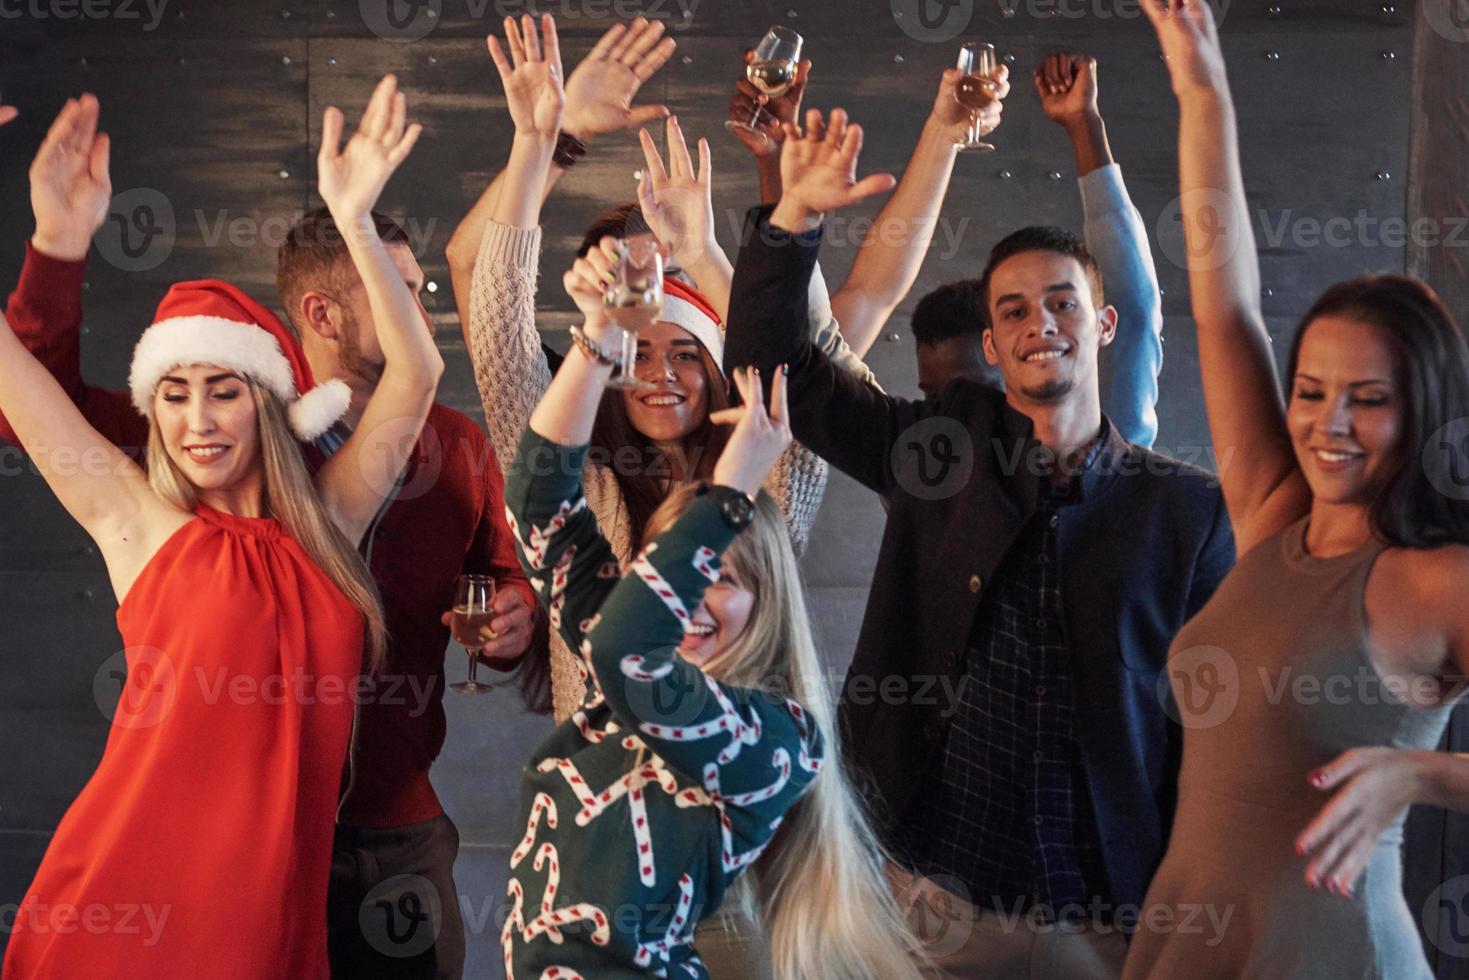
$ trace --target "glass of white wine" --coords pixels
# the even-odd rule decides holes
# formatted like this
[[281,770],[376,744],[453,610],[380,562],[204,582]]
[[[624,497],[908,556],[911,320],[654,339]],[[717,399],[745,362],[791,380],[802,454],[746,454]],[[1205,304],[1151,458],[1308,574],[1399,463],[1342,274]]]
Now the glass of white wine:
[[621,242],[614,280],[604,292],[604,305],[611,320],[621,328],[619,364],[606,384],[610,387],[624,389],[641,389],[655,387],[650,383],[639,379],[636,374],[637,332],[657,321],[661,315],[663,303],[663,264],[657,241],[650,235],[640,235]]
[[980,132],[979,111],[993,101],[993,89],[989,86],[997,70],[996,50],[991,43],[973,42],[962,45],[956,67],[965,75],[959,81],[956,91],[956,100],[971,112],[970,124],[963,140],[954,144],[961,151],[990,152],[996,150],[995,146],[983,140]]
[[454,603],[451,610],[451,628],[455,641],[464,646],[469,656],[469,675],[467,680],[449,685],[457,692],[482,693],[493,690],[497,684],[477,681],[477,669],[481,647],[481,633],[494,618],[493,606],[496,593],[496,580],[491,576],[466,574],[458,577]]
[[[760,92],[773,99],[784,95],[794,82],[801,55],[803,40],[799,34],[785,26],[773,26],[762,38],[755,48],[753,57],[746,70],[748,81]],[[763,141],[768,138],[759,125],[764,108],[757,105],[750,121],[743,123],[731,120],[726,122],[726,128],[744,130],[759,135]]]

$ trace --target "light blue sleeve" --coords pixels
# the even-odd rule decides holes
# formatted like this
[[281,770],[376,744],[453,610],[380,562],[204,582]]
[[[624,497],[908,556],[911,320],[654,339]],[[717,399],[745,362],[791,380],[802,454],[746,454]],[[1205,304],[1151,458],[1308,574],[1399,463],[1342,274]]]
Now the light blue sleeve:
[[1150,448],[1157,437],[1158,423],[1155,409],[1159,394],[1158,379],[1162,364],[1162,305],[1157,274],[1149,245],[1146,224],[1128,196],[1118,164],[1109,164],[1079,179],[1085,219],[1084,233],[1087,246],[1097,260],[1103,279],[1107,302],[1118,310],[1117,336],[1101,357],[1101,407],[1127,441]]
[[809,316],[813,344],[837,366],[877,389],[882,390],[875,376],[865,362],[846,342],[832,311],[830,297],[819,262],[813,271],[808,294]]

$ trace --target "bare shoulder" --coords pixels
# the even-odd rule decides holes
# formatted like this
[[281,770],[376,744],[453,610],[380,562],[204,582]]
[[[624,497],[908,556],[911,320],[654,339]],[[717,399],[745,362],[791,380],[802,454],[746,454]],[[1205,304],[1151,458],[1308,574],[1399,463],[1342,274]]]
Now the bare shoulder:
[[1379,556],[1368,580],[1364,602],[1371,645],[1395,672],[1442,676],[1469,653],[1469,604],[1464,601],[1469,582],[1469,546],[1455,544],[1426,549],[1390,547]]

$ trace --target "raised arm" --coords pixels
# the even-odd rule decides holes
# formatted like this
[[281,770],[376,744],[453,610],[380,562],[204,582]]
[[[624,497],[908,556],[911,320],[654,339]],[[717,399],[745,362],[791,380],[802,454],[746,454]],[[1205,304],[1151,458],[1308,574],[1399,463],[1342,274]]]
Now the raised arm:
[[[664,65],[675,49],[675,40],[665,37],[665,24],[638,16],[631,24],[613,24],[565,81],[563,132],[587,147],[606,135],[644,125],[670,113],[665,105],[636,106],[632,104],[642,85]],[[508,168],[496,177],[452,234],[446,252],[461,323],[469,322],[471,282],[486,230],[493,218],[508,175]],[[522,191],[527,203],[536,205],[536,216],[529,226],[538,225],[539,208],[566,169],[548,155],[535,177],[527,179],[530,190]],[[512,57],[516,55],[520,38],[535,33],[535,21],[524,14],[519,24],[507,16],[504,26]],[[542,17],[542,33],[555,33],[549,14]],[[507,463],[516,444],[498,447]],[[552,132],[549,137],[554,145],[557,133]]]
[[884,173],[856,181],[856,163],[861,141],[860,127],[847,127],[845,112],[835,109],[829,129],[813,109],[805,136],[790,127],[783,151],[784,192],[776,209],[757,209],[747,221],[735,274],[725,360],[727,370],[753,363],[765,376],[784,363],[790,366],[791,425],[798,441],[876,492],[889,494],[893,483],[889,456],[899,433],[925,411],[923,404],[896,400],[838,367],[812,342],[806,330],[810,277],[815,264],[823,212],[892,187],[893,177]]
[[[832,311],[847,342],[859,356],[865,356],[886,322],[913,286],[934,235],[957,155],[955,143],[962,138],[970,122],[971,111],[957,101],[956,90],[963,73],[953,67],[943,73],[937,95],[903,177],[865,237],[848,277],[831,299]],[[979,113],[981,133],[991,133],[1000,123],[1004,99],[1009,93],[1008,68],[1002,64],[990,88],[990,101]]]
[[1310,493],[1297,467],[1289,439],[1271,346],[1260,307],[1260,272],[1240,168],[1235,114],[1212,12],[1204,0],[1148,0],[1142,5],[1158,34],[1180,105],[1180,204],[1189,258],[1189,277],[1206,406],[1213,445],[1220,458],[1230,460],[1219,475],[1241,557],[1256,543],[1307,513]]
[[[97,130],[100,108],[94,95],[87,94],[66,103],[46,135],[30,168],[31,201],[37,227],[27,247],[20,279],[6,306],[5,316],[18,339],[56,379],[88,421],[107,440],[139,459],[147,436],[147,424],[132,406],[129,394],[88,385],[83,379],[80,360],[83,276],[92,238],[104,219],[111,194],[108,137]],[[0,414],[0,438],[22,446],[17,434]]]
[[423,311],[398,272],[376,230],[370,213],[390,176],[409,154],[421,131],[421,125],[406,123],[406,100],[389,74],[377,85],[357,130],[342,148],[343,113],[333,106],[325,109],[318,163],[320,194],[341,233],[365,289],[384,362],[381,377],[356,428],[341,450],[325,463],[315,478],[329,513],[350,542],[358,541],[391,493],[416,444],[432,403],[444,366]]
[[[516,190],[493,201],[474,246],[477,254],[468,287],[456,278],[455,293],[461,312],[461,327],[473,367],[492,445],[501,464],[510,464],[532,412],[552,379],[536,325],[536,278],[540,252],[539,218],[542,201],[536,190],[548,164],[565,105],[557,71],[550,70],[560,57],[554,25],[549,16],[542,19],[546,42],[541,45],[534,22],[507,20],[505,48],[493,37],[487,43],[500,75],[516,133],[501,181]],[[455,237],[466,231],[462,224]]]
[[1157,437],[1158,376],[1162,366],[1162,301],[1156,271],[1148,242],[1146,225],[1127,194],[1120,169],[1114,161],[1098,102],[1097,60],[1072,51],[1050,55],[1035,72],[1035,85],[1045,114],[1066,131],[1074,152],[1085,219],[1084,237],[1101,270],[1107,302],[1118,311],[1118,330],[1102,361],[1102,407],[1126,440],[1150,448]]
[[727,316],[733,267],[716,241],[712,201],[712,162],[708,140],[701,138],[698,143],[699,164],[696,172],[677,117],[670,117],[665,125],[669,160],[666,167],[652,138],[646,129],[639,131],[646,165],[638,189],[638,199],[645,220],[658,241],[670,248],[673,261],[687,272],[723,321]]

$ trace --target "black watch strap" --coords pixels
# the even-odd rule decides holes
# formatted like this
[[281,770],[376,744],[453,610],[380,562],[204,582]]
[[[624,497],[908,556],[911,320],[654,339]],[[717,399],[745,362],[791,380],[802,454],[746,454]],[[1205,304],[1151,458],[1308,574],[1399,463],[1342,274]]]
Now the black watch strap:
[[700,485],[699,495],[709,495],[718,503],[722,518],[729,527],[737,532],[742,531],[752,523],[755,515],[754,502],[750,496],[741,491],[731,487],[707,483]]

